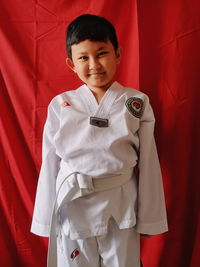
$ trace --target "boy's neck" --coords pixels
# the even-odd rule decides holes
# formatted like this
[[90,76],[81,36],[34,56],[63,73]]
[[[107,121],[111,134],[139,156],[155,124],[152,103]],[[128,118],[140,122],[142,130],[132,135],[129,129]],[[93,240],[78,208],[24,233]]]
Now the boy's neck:
[[96,99],[97,103],[99,104],[105,93],[106,93],[107,89],[102,89],[94,90],[90,89]]
[[96,99],[97,103],[99,104],[104,95],[110,86],[112,85],[113,81],[111,82],[107,85],[103,87],[88,87],[91,91]]

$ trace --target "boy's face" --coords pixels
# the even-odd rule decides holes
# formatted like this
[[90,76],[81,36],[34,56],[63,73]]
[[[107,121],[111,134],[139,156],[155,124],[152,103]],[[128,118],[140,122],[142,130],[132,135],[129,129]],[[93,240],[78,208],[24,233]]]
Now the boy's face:
[[80,44],[75,44],[71,46],[72,56],[72,60],[67,57],[66,63],[73,71],[77,73],[78,77],[92,90],[104,89],[106,90],[112,84],[114,76],[116,71],[117,65],[120,61],[121,55],[120,47],[116,52],[110,41],[106,42],[99,42],[86,40],[79,43]]

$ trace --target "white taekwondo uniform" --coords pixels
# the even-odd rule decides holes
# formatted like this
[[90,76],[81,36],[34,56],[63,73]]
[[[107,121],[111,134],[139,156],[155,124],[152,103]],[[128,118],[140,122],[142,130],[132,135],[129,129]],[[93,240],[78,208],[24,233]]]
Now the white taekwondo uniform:
[[[161,173],[153,134],[155,121],[152,109],[147,95],[139,91],[121,86],[118,82],[114,82],[106,92],[99,105],[88,87],[84,84],[76,90],[65,92],[55,97],[51,102],[48,108],[48,114],[44,129],[42,163],[38,185],[31,231],[39,236],[49,236],[54,202],[62,202],[68,189],[61,190],[61,200],[56,198],[64,180],[69,174],[75,172],[87,177],[92,177],[92,181],[103,178],[107,179],[129,174],[132,178],[119,186],[113,185],[106,190],[80,195],[60,204],[58,216],[56,223],[64,239],[79,241],[88,240],[92,244],[90,250],[94,249],[94,238],[109,236],[109,229],[124,229],[128,231],[134,229],[135,233],[140,233],[152,235],[167,232],[167,221]],[[94,264],[96,256],[88,263],[75,265],[75,259],[80,251],[75,249],[71,255],[73,265],[69,258],[69,266],[99,266]],[[109,263],[101,266],[136,267],[140,264],[126,263],[118,263],[113,260],[113,265]],[[136,175],[132,171],[137,164],[140,173]],[[98,251],[101,247],[99,240],[95,239],[98,244]],[[68,266],[67,263],[61,264],[58,266]],[[90,123],[92,117],[94,118],[94,122]],[[103,247],[106,247],[105,243],[105,239]]]

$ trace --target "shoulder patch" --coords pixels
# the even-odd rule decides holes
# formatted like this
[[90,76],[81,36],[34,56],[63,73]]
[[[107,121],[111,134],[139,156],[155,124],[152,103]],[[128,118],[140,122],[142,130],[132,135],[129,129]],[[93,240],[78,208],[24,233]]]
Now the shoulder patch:
[[142,99],[140,98],[134,97],[132,97],[128,99],[127,100],[125,104],[129,112],[134,116],[138,118],[140,118],[142,115],[144,107],[144,103]]

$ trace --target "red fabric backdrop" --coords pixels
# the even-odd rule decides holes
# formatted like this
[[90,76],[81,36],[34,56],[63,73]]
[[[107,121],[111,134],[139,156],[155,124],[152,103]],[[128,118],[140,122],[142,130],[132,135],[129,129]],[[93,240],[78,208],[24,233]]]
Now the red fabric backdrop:
[[1,266],[10,267],[45,267],[47,240],[36,236],[30,233],[30,227],[38,174],[41,162],[41,143],[42,131],[46,115],[46,108],[52,97],[61,92],[75,88],[81,83],[65,65],[65,29],[69,22],[77,16],[83,13],[93,13],[107,17],[116,27],[120,43],[123,47],[123,59],[118,71],[118,81],[127,86],[135,87],[145,92],[150,96],[157,120],[155,132],[162,169],[167,205],[170,232],[156,236],[142,242],[142,257],[145,267],[196,267],[200,265],[199,240],[200,236],[199,191],[200,186],[198,169],[200,142],[200,116],[199,107],[200,93],[199,89],[200,45],[200,3],[196,0],[170,0],[138,1],[138,7],[133,0],[118,1],[112,0],[59,0],[40,0],[30,1],[1,0],[0,9],[0,21],[1,25],[0,40],[0,172],[0,236]]

